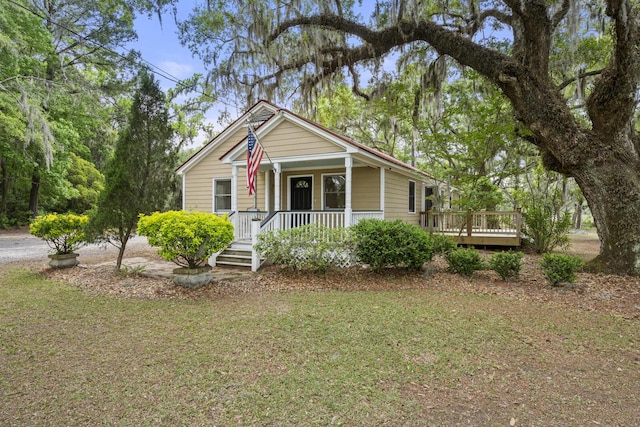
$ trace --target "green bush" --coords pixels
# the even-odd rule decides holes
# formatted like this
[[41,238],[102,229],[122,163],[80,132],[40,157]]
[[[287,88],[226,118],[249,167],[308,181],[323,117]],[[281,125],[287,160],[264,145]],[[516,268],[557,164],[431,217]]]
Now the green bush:
[[203,266],[211,255],[222,250],[232,242],[234,237],[233,224],[227,219],[226,215],[222,217],[214,214],[194,211],[168,211],[166,212],[140,216],[137,227],[138,234],[146,236],[150,245],[160,247],[158,253],[165,259],[173,262],[182,267],[193,268]]
[[86,243],[84,240],[85,237],[84,230],[89,218],[85,215],[65,214],[54,214],[38,216],[30,225],[30,233],[35,236],[45,240],[50,247],[54,250],[56,254],[68,254],[73,252]]
[[414,270],[420,269],[424,263],[432,259],[433,253],[433,241],[427,232],[419,227],[400,220],[388,221],[377,219],[364,219],[352,227],[356,244],[356,251],[358,259],[362,262],[370,265],[373,271],[378,271],[386,267],[404,267]]
[[457,248],[456,244],[451,237],[443,235],[435,234],[431,236],[433,255],[439,254],[443,255]]
[[575,256],[560,254],[555,254],[547,253],[542,255],[542,259],[540,262],[544,275],[552,286],[557,286],[563,283],[573,283],[576,278],[575,272],[584,265],[584,261],[580,258]]
[[509,278],[518,276],[522,266],[523,253],[510,251],[506,252],[493,253],[489,261],[489,267],[499,275],[503,280],[507,280]]
[[472,248],[457,248],[457,249],[450,251],[444,255],[449,267],[449,271],[468,277],[472,276],[475,271],[484,269],[485,267],[484,263],[480,256],[479,252]]
[[533,204],[521,213],[524,221],[522,232],[537,253],[547,253],[558,247],[566,247],[569,243],[568,234],[572,226],[571,215],[567,210],[558,217],[555,215],[553,207],[548,204],[540,203],[538,204]]
[[284,265],[296,270],[324,271],[332,267],[345,267],[355,264],[355,253],[350,231],[344,228],[336,228],[332,229],[318,224],[308,224],[303,226],[284,230],[275,230],[263,233],[258,236],[258,242],[255,248],[261,255],[267,258],[274,264]]

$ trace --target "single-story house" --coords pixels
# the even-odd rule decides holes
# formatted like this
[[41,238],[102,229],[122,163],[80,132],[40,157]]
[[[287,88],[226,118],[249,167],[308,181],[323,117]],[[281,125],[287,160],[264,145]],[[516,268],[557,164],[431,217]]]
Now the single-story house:
[[[448,186],[427,173],[377,150],[359,143],[265,100],[260,100],[177,169],[182,178],[182,209],[228,214],[235,227],[236,240],[251,240],[251,220],[258,218],[262,220],[264,229],[285,228],[309,222],[320,222],[332,226],[349,226],[364,218],[402,219],[413,224],[420,224],[420,212],[435,207],[442,209],[450,208],[451,197]],[[256,193],[250,196],[247,187],[247,151],[249,125],[265,152],[256,175]]]

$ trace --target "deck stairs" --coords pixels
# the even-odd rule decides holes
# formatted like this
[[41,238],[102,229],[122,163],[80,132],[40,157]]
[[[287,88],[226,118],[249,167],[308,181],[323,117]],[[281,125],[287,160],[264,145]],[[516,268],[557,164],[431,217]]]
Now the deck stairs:
[[217,266],[245,268],[251,269],[252,257],[251,246],[251,242],[235,241],[218,255],[215,262]]

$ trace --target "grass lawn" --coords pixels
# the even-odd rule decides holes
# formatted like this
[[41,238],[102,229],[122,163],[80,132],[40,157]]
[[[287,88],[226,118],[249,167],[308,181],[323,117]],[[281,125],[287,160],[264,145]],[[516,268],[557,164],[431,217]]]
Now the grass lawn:
[[221,425],[321,426],[422,425],[640,425],[640,321],[488,295],[474,295],[432,290],[377,291],[268,292],[205,300],[132,300],[88,293],[72,285],[48,281],[30,270],[0,270],[0,425],[84,426],[89,425]]

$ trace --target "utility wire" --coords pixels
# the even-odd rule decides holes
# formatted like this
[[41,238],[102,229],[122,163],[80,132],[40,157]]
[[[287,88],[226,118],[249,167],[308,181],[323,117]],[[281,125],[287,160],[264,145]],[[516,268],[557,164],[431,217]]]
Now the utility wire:
[[[157,75],[178,85],[183,85],[185,82],[172,74],[147,60],[143,58],[141,54],[139,56],[141,62],[137,62],[125,55],[110,48],[99,42],[84,36],[60,23],[45,16],[13,0],[6,0],[10,3],[34,15],[43,20],[45,20],[60,28],[77,37],[80,44],[90,43],[98,47],[119,57],[132,64],[143,68]],[[213,99],[229,107],[233,107],[237,111],[241,110],[238,106],[227,102],[195,88],[193,88],[193,92]],[[132,50],[127,50],[127,54],[133,54]]]

